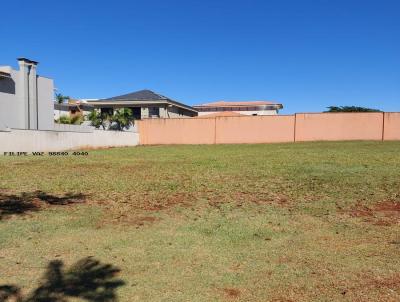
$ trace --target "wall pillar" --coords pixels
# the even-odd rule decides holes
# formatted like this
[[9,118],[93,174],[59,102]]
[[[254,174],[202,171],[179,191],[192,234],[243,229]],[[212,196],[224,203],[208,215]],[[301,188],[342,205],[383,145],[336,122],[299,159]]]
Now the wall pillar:
[[167,109],[166,107],[160,107],[159,110],[159,117],[162,118],[168,118],[168,114]]
[[144,118],[149,118],[149,109],[146,107],[141,107],[141,116],[142,120]]

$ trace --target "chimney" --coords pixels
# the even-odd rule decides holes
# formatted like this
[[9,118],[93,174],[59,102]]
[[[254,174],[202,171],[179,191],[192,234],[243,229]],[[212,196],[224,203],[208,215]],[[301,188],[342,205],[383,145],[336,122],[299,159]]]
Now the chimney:
[[38,107],[37,84],[37,73],[36,69],[38,62],[33,61],[25,58],[17,58],[20,69],[20,82],[21,88],[19,89],[21,98],[23,102],[25,122],[25,129],[38,129]]

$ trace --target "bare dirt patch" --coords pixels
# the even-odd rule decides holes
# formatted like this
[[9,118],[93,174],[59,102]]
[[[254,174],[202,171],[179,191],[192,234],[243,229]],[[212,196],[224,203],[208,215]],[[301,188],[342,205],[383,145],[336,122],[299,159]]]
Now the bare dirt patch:
[[117,216],[111,216],[113,217],[108,216],[97,223],[97,228],[101,228],[103,226],[111,224],[114,225],[118,225],[133,226],[137,228],[147,226],[149,226],[156,222],[160,220],[160,218],[151,216],[138,216],[138,213],[134,214],[121,214]]
[[391,276],[382,277],[374,276],[369,274],[365,275],[361,275],[362,281],[356,285],[350,286],[343,290],[342,295],[346,295],[350,300],[361,301],[367,297],[371,292],[385,298],[381,300],[373,300],[376,301],[398,301],[397,298],[400,297],[400,274],[395,274]]
[[235,299],[239,298],[241,294],[240,290],[233,288],[224,288],[223,290],[226,296],[231,299]]
[[[138,226],[150,225],[151,224],[160,219],[157,219],[159,218],[148,216],[142,216],[144,217],[139,217],[132,219],[129,221],[131,225],[132,224]],[[122,221],[123,223],[123,220]]]
[[340,212],[348,214],[352,217],[362,217],[366,221],[378,226],[388,226],[400,223],[400,202],[396,201],[383,201],[369,207],[364,205],[359,204],[347,211],[342,211]]
[[182,193],[176,193],[172,194],[169,194],[169,195],[157,198],[149,198],[144,200],[143,210],[156,211],[161,210],[173,207],[178,205],[183,206],[190,206],[193,199],[193,198],[190,194]]
[[387,202],[382,202],[377,204],[374,208],[375,211],[384,212],[386,212],[390,214],[395,214],[400,215],[400,202],[390,201],[385,201]]

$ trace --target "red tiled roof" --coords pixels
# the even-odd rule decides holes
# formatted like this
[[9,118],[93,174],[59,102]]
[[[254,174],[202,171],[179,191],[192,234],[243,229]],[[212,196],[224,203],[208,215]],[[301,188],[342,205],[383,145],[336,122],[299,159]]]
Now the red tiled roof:
[[239,106],[237,107],[248,106],[256,106],[273,105],[277,105],[281,106],[281,104],[276,102],[270,101],[244,101],[238,102],[216,101],[218,102],[207,103],[199,105],[193,106],[194,107],[234,107]]

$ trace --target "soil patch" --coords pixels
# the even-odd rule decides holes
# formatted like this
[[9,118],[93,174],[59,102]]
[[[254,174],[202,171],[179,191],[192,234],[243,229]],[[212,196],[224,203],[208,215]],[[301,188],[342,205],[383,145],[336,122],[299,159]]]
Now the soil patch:
[[224,288],[223,290],[226,296],[229,298],[235,299],[239,297],[241,293],[240,290],[233,288]]
[[400,202],[394,201],[384,201],[376,204],[370,207],[363,205],[359,204],[347,211],[342,211],[340,212],[348,214],[352,217],[363,217],[365,222],[366,221],[378,226],[388,226],[400,223]]
[[193,197],[188,194],[184,193],[174,193],[176,194],[171,194],[167,196],[145,200],[144,204],[143,209],[151,211],[156,211],[165,209],[170,208],[177,205],[184,206],[189,206],[191,205],[191,201],[193,201]]
[[160,219],[156,217],[148,216],[138,216],[122,214],[117,217],[101,220],[97,225],[97,228],[101,228],[103,226],[109,224],[111,224],[116,225],[114,224],[123,225],[134,226],[138,228],[141,227],[151,225],[157,221],[161,220]]
[[[393,274],[395,275],[380,278],[376,276],[366,275],[362,276],[364,281],[354,286],[351,286],[344,290],[342,294],[346,294],[349,298],[354,300],[358,297],[365,296],[367,292],[381,292],[387,294],[388,292],[395,296],[397,296],[400,290],[400,274]],[[395,301],[389,299],[389,296],[386,301]]]

